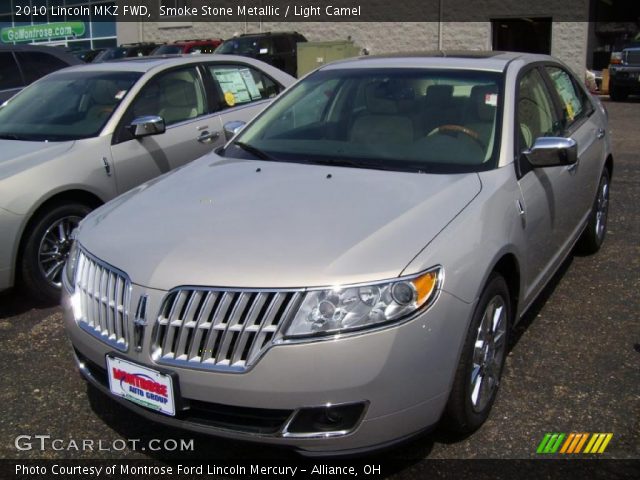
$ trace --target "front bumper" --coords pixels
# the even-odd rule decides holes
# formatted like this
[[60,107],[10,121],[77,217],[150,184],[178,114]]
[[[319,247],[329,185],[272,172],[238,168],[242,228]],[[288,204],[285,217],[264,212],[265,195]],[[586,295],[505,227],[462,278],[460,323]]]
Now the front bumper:
[[[345,452],[374,448],[422,431],[438,421],[445,406],[473,306],[443,292],[430,308],[409,321],[383,330],[316,342],[277,345],[270,348],[250,370],[240,373],[206,371],[156,364],[150,354],[153,325],[148,325],[143,334],[142,351],[138,352],[130,346],[124,357],[139,364],[171,371],[177,375],[183,407],[174,418],[138,406],[109,393],[105,356],[114,349],[80,328],[74,318],[69,295],[65,292],[63,303],[66,329],[74,347],[81,373],[98,388],[145,418],[171,426],[223,437],[291,446],[308,453]],[[362,417],[352,430],[336,435],[310,434],[293,436],[286,431],[286,421],[272,429],[239,427],[232,421],[220,422],[216,416],[260,419],[260,414],[273,420],[277,413],[288,419],[302,408],[354,403],[366,405]],[[133,284],[131,299],[148,294],[148,312],[157,313],[166,292],[147,289]]]
[[624,66],[610,69],[610,80],[615,86],[624,88],[633,91],[640,91],[640,67],[629,67]]

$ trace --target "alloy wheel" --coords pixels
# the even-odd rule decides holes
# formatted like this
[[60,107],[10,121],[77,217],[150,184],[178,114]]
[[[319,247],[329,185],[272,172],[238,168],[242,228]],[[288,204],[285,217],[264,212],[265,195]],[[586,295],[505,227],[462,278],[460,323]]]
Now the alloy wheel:
[[38,250],[38,265],[42,276],[51,287],[61,288],[62,272],[65,263],[68,257],[72,242],[71,238],[71,234],[78,225],[82,218],[78,216],[66,216],[55,221],[45,232],[40,242]]

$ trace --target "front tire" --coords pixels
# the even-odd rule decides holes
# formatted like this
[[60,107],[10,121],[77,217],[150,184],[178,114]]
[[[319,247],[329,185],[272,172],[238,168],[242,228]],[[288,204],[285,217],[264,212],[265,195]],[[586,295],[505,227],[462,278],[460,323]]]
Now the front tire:
[[33,298],[40,302],[48,304],[58,303],[60,298],[62,275],[62,271],[71,246],[71,233],[79,223],[91,210],[89,206],[78,203],[56,205],[37,215],[32,222],[26,233],[24,246],[21,257],[20,273],[23,286]]
[[461,434],[467,434],[476,430],[486,421],[496,398],[506,355],[512,314],[509,291],[505,279],[497,273],[492,273],[478,301],[466,338],[445,413],[445,424],[451,431]]
[[596,195],[587,226],[579,239],[577,247],[579,252],[585,254],[593,254],[600,250],[606,235],[608,215],[609,199],[610,177],[609,170],[605,168],[602,173]]

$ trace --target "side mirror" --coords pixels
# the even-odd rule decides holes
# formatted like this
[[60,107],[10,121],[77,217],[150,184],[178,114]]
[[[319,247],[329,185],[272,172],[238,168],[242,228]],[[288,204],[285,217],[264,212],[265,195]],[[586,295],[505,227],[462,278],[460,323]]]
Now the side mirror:
[[577,163],[577,145],[576,141],[570,138],[556,137],[541,137],[536,139],[533,146],[529,150],[525,150],[523,153],[532,166],[536,168],[571,165]]
[[146,116],[142,117],[139,117],[132,121],[131,125],[128,126],[129,131],[134,137],[139,138],[147,136],[161,134],[165,132],[166,128],[164,119],[159,116]]
[[234,136],[242,130],[246,124],[246,122],[240,121],[231,121],[226,123],[225,122],[223,129],[226,142],[227,141],[231,140]]

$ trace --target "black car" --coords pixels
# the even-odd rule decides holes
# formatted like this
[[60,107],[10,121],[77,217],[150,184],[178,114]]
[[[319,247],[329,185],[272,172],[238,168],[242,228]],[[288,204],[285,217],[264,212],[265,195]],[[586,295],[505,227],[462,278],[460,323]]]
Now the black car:
[[634,42],[627,46],[620,52],[615,52],[612,54],[609,69],[610,76],[609,87],[610,98],[614,101],[624,101],[629,95],[636,94],[640,94],[640,42]]
[[229,54],[245,56],[256,58],[284,71],[293,76],[297,76],[297,44],[308,40],[298,32],[266,32],[264,33],[254,33],[246,34],[228,39],[214,52],[218,54]]
[[164,44],[152,43],[148,43],[140,43],[124,44],[117,47],[108,48],[99,53],[92,61],[92,63],[97,63],[125,58],[145,56],[150,55],[152,51]]
[[0,45],[0,104],[14,95],[27,85],[52,72],[68,66],[82,63],[79,59],[60,48],[48,46],[14,45]]

